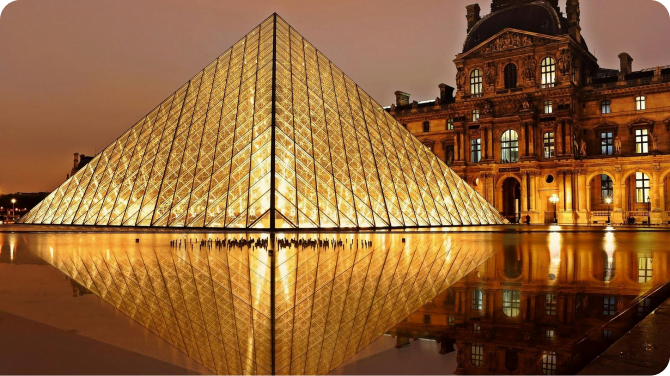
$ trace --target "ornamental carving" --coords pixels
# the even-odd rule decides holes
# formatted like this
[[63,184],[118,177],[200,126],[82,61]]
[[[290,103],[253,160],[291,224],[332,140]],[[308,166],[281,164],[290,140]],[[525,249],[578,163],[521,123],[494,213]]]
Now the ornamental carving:
[[485,68],[485,73],[484,71],[486,83],[487,86],[494,86],[496,81],[497,75],[497,71],[496,64],[493,62],[488,62]]
[[537,64],[537,60],[531,55],[525,59],[524,64],[524,76],[526,80],[530,81],[535,80],[536,76]]
[[558,61],[558,65],[559,71],[562,75],[569,75],[572,71],[572,62],[573,60],[571,51],[567,49],[560,50]]
[[504,51],[519,48],[530,46],[533,44],[532,40],[529,36],[513,33],[507,33],[489,43],[484,49],[484,53],[486,54]]
[[457,73],[456,78],[457,90],[459,91],[463,90],[463,88],[465,84],[465,72],[463,67],[459,67]]
[[519,112],[523,108],[525,108],[524,103],[525,99],[521,97],[516,97],[518,98],[507,99],[500,101],[496,102],[496,104],[494,108],[496,117],[502,117],[513,114]]

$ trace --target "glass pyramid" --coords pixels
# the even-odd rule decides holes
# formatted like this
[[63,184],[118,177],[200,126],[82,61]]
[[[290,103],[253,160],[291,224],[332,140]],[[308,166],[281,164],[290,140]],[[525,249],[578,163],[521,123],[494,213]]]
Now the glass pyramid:
[[275,14],[268,18],[149,113],[52,193],[22,219],[22,223],[75,225],[218,228],[389,228],[497,224],[505,223],[505,219],[477,193],[425,147],[348,77],[282,19]]
[[[321,232],[317,234],[266,234],[242,235],[246,240],[251,236],[269,240],[270,253],[262,247],[201,246],[192,238],[182,237],[183,245],[177,247],[169,246],[172,234],[141,235],[141,243],[134,243],[136,235],[126,236],[118,233],[76,234],[67,237],[52,235],[42,243],[41,257],[95,294],[216,374],[327,374],[388,331],[482,263],[495,253],[494,243],[478,243],[476,234],[416,233],[400,234],[367,232],[329,234]],[[304,246],[279,247],[280,240],[317,239],[328,242],[328,246]],[[240,239],[240,234],[224,233],[222,240]]]

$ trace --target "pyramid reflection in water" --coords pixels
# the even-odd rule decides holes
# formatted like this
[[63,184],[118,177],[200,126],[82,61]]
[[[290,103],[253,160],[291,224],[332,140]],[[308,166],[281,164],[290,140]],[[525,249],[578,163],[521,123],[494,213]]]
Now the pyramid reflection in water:
[[495,209],[405,129],[376,102],[282,19],[274,14],[253,30],[153,110],[56,190],[22,219],[23,223],[76,225],[234,228],[374,228],[498,224],[506,222]]
[[[492,254],[492,246],[455,240],[458,235],[436,234],[359,234],[286,235],[287,238],[340,239],[345,242],[343,247],[283,248],[270,255],[265,249],[189,247],[171,248],[166,235],[154,235],[153,241],[145,236],[139,244],[131,242],[134,236],[125,236],[129,244],[107,239],[124,235],[99,234],[82,242],[76,235],[56,237],[43,257],[51,264],[142,325],[214,372],[221,374],[327,374],[483,262]],[[372,241],[372,246],[360,246],[360,240]],[[266,238],[270,235],[257,234],[252,236]]]

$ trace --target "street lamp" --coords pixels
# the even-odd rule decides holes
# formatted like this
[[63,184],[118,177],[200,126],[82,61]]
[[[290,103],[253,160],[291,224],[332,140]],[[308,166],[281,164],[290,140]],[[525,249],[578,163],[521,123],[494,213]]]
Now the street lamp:
[[647,199],[648,209],[648,220],[647,222],[650,227],[651,224],[650,220],[651,204],[651,199],[648,195]]
[[608,208],[607,215],[607,224],[609,225],[611,224],[610,215],[610,207],[613,201],[611,197],[606,197],[604,201],[607,205],[607,210]]
[[554,222],[552,223],[558,223],[557,218],[557,203],[559,202],[559,198],[557,194],[553,194],[549,199],[550,201],[554,206]]
[[12,207],[13,207],[12,210],[12,219],[15,215],[15,207],[16,199],[14,198],[11,199]]

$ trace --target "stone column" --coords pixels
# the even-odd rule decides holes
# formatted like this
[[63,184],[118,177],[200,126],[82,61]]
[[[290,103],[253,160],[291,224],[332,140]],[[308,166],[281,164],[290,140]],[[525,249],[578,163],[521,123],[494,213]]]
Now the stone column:
[[561,136],[563,135],[562,128],[562,122],[557,122],[556,126],[555,135],[555,152],[556,156],[562,154],[563,137]]
[[651,224],[661,224],[663,219],[662,212],[662,208],[664,207],[662,199],[661,188],[662,185],[660,181],[660,166],[652,166],[652,179],[653,183],[651,191],[651,196],[652,212],[650,213],[651,219]]
[[525,124],[522,123],[520,127],[519,140],[519,158],[521,159],[527,157],[527,152],[526,135]]
[[587,206],[586,207],[587,189],[588,191],[586,180],[585,170],[575,170],[576,175],[576,188],[575,190],[577,198],[577,206],[576,204],[577,212],[577,224],[588,224],[589,222]]
[[454,131],[453,136],[454,134],[454,161],[459,161],[461,160],[460,155],[461,151],[460,153],[459,139],[460,131]]
[[491,160],[495,160],[494,145],[493,137],[494,129],[492,126],[489,130],[488,134],[489,140],[487,143],[487,145],[489,149],[489,157]]
[[529,156],[534,157],[536,157],[535,148],[535,130],[532,123],[528,123],[529,141],[529,146],[528,144],[529,150]]
[[559,199],[557,206],[557,210],[561,213],[566,210],[565,209],[565,192],[564,175],[565,175],[564,171],[558,171],[557,176],[559,189],[558,193]]
[[626,186],[624,178],[623,180],[622,167],[615,167],[615,177],[617,184],[614,188],[614,199],[612,221],[614,223],[623,223],[625,219],[625,215],[626,207],[625,209]]
[[487,139],[488,128],[486,127],[482,127],[481,130],[481,141],[482,157],[482,161],[485,161],[489,159],[488,148],[488,137]]
[[526,215],[528,211],[528,174],[529,173],[526,172],[522,173],[521,194],[520,201],[521,199],[521,209],[522,215]]

